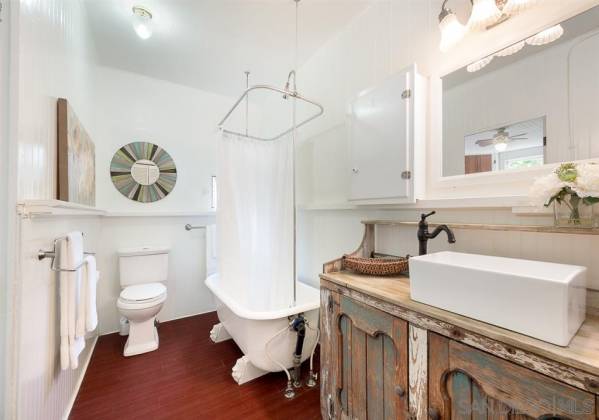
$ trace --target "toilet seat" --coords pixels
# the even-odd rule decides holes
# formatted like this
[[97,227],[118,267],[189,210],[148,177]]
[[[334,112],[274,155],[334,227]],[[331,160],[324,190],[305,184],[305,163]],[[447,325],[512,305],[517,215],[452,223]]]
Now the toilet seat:
[[162,283],[148,283],[125,287],[121,292],[117,302],[117,307],[124,309],[145,309],[162,303],[166,300],[167,294],[167,289]]

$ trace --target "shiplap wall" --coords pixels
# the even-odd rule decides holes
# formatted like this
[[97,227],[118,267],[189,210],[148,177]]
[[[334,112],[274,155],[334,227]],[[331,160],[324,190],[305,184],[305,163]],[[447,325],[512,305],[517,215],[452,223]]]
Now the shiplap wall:
[[20,199],[55,199],[57,178],[56,157],[57,131],[56,126],[56,101],[58,97],[68,98],[79,119],[93,138],[92,126],[93,108],[93,71],[95,50],[88,29],[84,7],[79,0],[20,1],[18,17],[15,28],[18,33],[18,49],[17,53],[19,77],[18,120],[18,195]]
[[61,371],[60,362],[60,331],[59,288],[58,275],[50,269],[50,260],[37,261],[37,249],[51,250],[54,239],[70,231],[77,230],[84,232],[85,250],[94,252],[98,249],[100,241],[100,217],[72,216],[56,217],[27,218],[20,221],[21,241],[19,248],[21,275],[18,287],[20,298],[17,313],[19,328],[16,332],[18,349],[17,359],[17,398],[16,411],[11,418],[33,420],[40,419],[64,419],[74,400],[78,386],[84,373],[84,367],[90,357],[95,331],[86,341],[86,348],[79,358],[79,369]]
[[[539,233],[529,232],[460,230],[456,229],[455,234],[457,242],[453,245],[448,244],[446,234],[442,233],[435,239],[429,241],[429,252],[448,250],[471,253],[528,259],[586,266],[588,270],[588,287],[599,291],[599,261],[596,256],[599,251],[599,236],[591,235]],[[301,279],[316,286],[318,285],[318,275],[322,270],[322,263],[339,257],[358,248],[362,238],[364,229],[360,221],[368,219],[385,219],[418,222],[421,210],[366,210],[318,210],[302,211],[298,220],[300,224],[299,271]],[[440,210],[430,218],[430,222],[506,224],[548,224],[553,219],[545,217],[525,217],[512,214],[509,209],[456,209],[454,210]],[[376,232],[376,251],[396,255],[418,255],[417,227],[409,226],[393,227],[389,226],[380,226]]]
[[[93,103],[92,80],[94,61],[94,47],[87,27],[85,9],[79,0],[42,0],[12,2],[11,35],[15,42],[11,60],[18,72],[13,83],[18,87],[15,100],[17,108],[15,137],[18,150],[17,167],[18,199],[53,199],[56,191],[56,101],[59,96],[68,98],[83,124],[93,137],[91,124]],[[79,370],[61,372],[59,364],[59,321],[56,278],[48,268],[48,262],[39,262],[33,257],[38,248],[50,248],[54,238],[72,230],[83,230],[86,234],[86,247],[95,248],[99,230],[99,218],[22,219],[17,246],[19,269],[12,302],[14,320],[11,338],[16,345],[11,365],[15,372],[8,385],[12,389],[8,406],[7,419],[61,419],[65,416],[74,397],[91,345],[89,339],[87,350],[82,356]]]

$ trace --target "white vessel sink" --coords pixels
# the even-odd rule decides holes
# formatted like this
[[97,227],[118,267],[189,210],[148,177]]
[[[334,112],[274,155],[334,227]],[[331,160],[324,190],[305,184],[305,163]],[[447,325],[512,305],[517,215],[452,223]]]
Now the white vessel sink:
[[410,258],[411,298],[416,301],[437,307],[540,339],[561,346],[566,346],[584,321],[586,312],[586,267],[453,252],[441,252]]

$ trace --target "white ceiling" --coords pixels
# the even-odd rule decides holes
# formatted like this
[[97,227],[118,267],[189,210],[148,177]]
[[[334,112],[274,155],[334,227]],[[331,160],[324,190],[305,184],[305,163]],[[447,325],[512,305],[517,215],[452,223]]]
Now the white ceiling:
[[[245,86],[244,70],[251,70],[251,83],[268,83],[283,86],[289,70],[293,68],[295,37],[295,3],[291,0],[85,0],[93,36],[95,40],[99,64],[137,73],[226,95],[237,95]],[[373,0],[302,0],[299,5],[299,60],[300,64],[314,53],[317,49],[370,4]],[[142,5],[152,12],[153,36],[147,40],[139,39],[132,28],[132,5]]]

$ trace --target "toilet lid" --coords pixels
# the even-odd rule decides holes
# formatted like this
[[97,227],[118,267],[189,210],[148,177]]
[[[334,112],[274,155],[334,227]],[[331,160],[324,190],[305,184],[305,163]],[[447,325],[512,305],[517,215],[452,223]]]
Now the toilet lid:
[[121,299],[128,301],[144,301],[157,298],[166,293],[166,288],[163,284],[159,283],[148,283],[146,284],[142,284],[129,286],[124,289],[120,295]]

